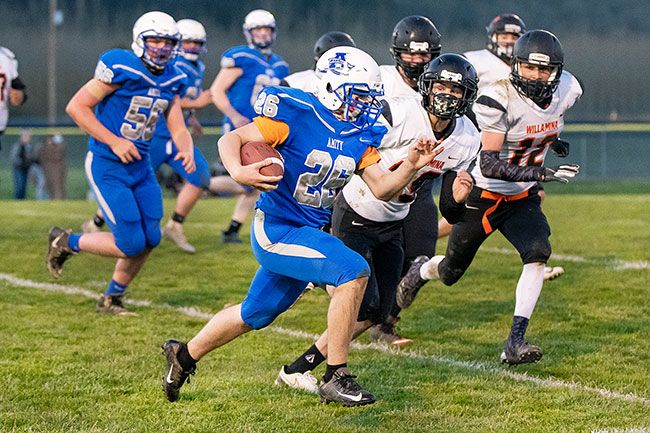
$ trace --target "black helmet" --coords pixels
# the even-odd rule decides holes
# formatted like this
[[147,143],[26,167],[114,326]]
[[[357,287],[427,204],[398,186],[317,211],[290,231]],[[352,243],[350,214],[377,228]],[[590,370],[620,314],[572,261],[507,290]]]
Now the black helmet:
[[423,16],[408,16],[399,21],[395,27],[392,34],[392,43],[390,51],[395,61],[403,70],[405,75],[412,80],[416,80],[424,69],[424,64],[415,66],[410,65],[401,59],[400,53],[408,53],[413,54],[430,53],[433,59],[440,53],[441,47],[441,36],[431,20]]
[[515,34],[519,37],[526,32],[526,26],[522,19],[518,15],[512,14],[500,14],[494,18],[486,28],[488,40],[487,45],[487,49],[505,62],[510,63],[512,56],[512,46],[499,46],[497,43],[497,35],[507,33]]
[[[422,105],[430,113],[441,119],[449,119],[464,115],[476,98],[478,90],[478,74],[473,65],[464,57],[457,54],[447,53],[437,57],[427,64],[418,81],[418,89],[422,97]],[[452,83],[461,87],[463,91],[463,97],[460,99],[452,95],[441,93],[433,94],[432,85],[437,82]]]
[[[555,35],[545,30],[532,30],[527,32],[519,38],[514,46],[512,67],[510,80],[521,94],[529,98],[537,104],[543,103],[551,98],[559,84],[563,68],[564,56],[562,46]],[[552,68],[551,74],[548,80],[534,80],[523,78],[520,73],[520,67],[522,63],[537,65],[548,66]]]
[[350,35],[346,33],[338,31],[331,31],[322,35],[317,41],[314,47],[314,59],[316,63],[321,55],[326,51],[332,48],[339,46],[346,46],[357,47],[354,41]]

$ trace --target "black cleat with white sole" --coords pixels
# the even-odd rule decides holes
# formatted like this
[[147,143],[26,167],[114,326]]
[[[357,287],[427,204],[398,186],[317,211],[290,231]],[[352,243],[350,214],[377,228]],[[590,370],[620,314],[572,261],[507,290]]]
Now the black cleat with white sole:
[[421,278],[420,274],[420,270],[423,264],[430,260],[428,257],[423,255],[424,256],[418,256],[412,263],[408,271],[400,281],[397,288],[396,299],[397,304],[400,308],[405,309],[411,305],[422,286],[428,281]]
[[169,339],[161,347],[163,350],[163,354],[166,358],[167,362],[167,369],[163,378],[162,386],[167,399],[171,402],[178,400],[180,393],[180,389],[186,380],[189,384],[189,376],[195,374],[195,366],[188,370],[184,370],[178,358],[178,353],[185,344],[177,340]]
[[501,362],[510,366],[529,363],[534,363],[540,360],[543,355],[541,348],[523,341],[518,343],[508,341],[505,346],[504,350],[501,354]]
[[375,402],[375,397],[369,392],[363,389],[355,380],[356,377],[351,374],[348,368],[343,367],[336,370],[331,379],[327,382],[321,381],[318,388],[321,402],[329,404],[331,402],[337,402],[344,406],[350,407],[371,404]]

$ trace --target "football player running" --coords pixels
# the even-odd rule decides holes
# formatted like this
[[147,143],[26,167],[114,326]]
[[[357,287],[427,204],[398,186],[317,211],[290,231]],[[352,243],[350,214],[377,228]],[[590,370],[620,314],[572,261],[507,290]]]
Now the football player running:
[[[266,10],[258,9],[250,12],[245,18],[243,25],[243,32],[248,45],[233,47],[226,51],[221,58],[221,68],[210,88],[214,104],[224,114],[223,127],[224,134],[234,129],[250,123],[252,118],[256,115],[253,106],[262,87],[269,85],[277,85],[288,75],[289,69],[288,64],[280,57],[272,52],[272,46],[276,38],[276,24],[274,16]],[[222,240],[226,243],[242,243],[238,232],[260,194],[256,189],[240,185],[227,176],[217,176],[211,180],[210,191],[234,193],[238,196],[229,228],[222,232]]]
[[[171,240],[182,250],[189,253],[195,253],[195,247],[187,241],[182,225],[187,216],[201,196],[203,188],[208,188],[210,180],[209,165],[198,147],[194,148],[196,170],[191,174],[186,171],[180,161],[175,159],[178,150],[173,142],[165,121],[161,118],[158,122],[149,150],[150,160],[155,173],[163,163],[167,164],[186,181],[179,193],[173,215],[163,228],[163,235]],[[186,126],[191,127],[200,134],[201,128],[200,124],[194,115],[194,110],[211,104],[210,91],[202,91],[202,85],[205,67],[201,59],[205,53],[207,37],[203,25],[197,21],[189,19],[184,19],[177,22],[181,39],[179,53],[181,54],[173,59],[175,66],[187,75],[188,84],[181,100],[181,107],[184,113]],[[82,232],[87,233],[98,232],[106,222],[99,209],[93,219],[87,221],[82,224]]]
[[347,46],[356,47],[355,42],[349,34],[338,31],[331,31],[324,34],[318,39],[313,48],[314,60],[314,68],[293,73],[281,81],[280,85],[300,89],[306,92],[314,93],[317,89],[318,79],[316,72],[316,65],[318,60],[322,54],[332,48],[340,46]]
[[[380,68],[387,98],[395,96],[408,96],[421,99],[418,89],[418,79],[424,70],[426,64],[439,55],[441,48],[441,35],[431,20],[426,17],[417,15],[404,17],[396,25],[392,33],[390,51],[394,61],[394,65],[382,65]],[[425,178],[404,222],[404,243],[405,257],[402,273],[405,274],[414,260],[421,256],[431,257],[435,252],[437,237],[437,220],[438,210],[434,201],[432,192],[434,180]],[[396,329],[400,311],[396,305],[385,322],[372,327],[370,331],[370,340],[376,342],[401,345],[412,341],[399,335]]]
[[5,47],[0,46],[0,136],[4,133],[9,116],[9,106],[20,106],[26,101],[27,97],[25,92],[26,86],[22,81],[18,74],[18,62],[13,52]]
[[187,83],[185,74],[171,63],[179,40],[178,28],[174,19],[166,13],[156,11],[146,13],[137,20],[133,28],[132,51],[113,49],[102,54],[96,67],[94,77],[75,94],[65,109],[78,126],[90,135],[89,149],[85,162],[86,175],[112,233],[96,233],[80,234],[54,227],[49,232],[47,262],[48,270],[55,277],[60,277],[65,260],[81,251],[117,258],[115,270],[104,294],[97,304],[97,311],[121,315],[129,313],[123,305],[123,297],[128,285],[135,277],[146,261],[149,254],[159,243],[161,238],[160,221],[163,211],[162,195],[149,160],[149,147],[160,117],[164,115],[172,138],[178,148],[177,159],[189,174],[195,171],[192,137],[185,126],[179,98],[184,94]]
[[[371,272],[353,333],[353,339],[374,324],[384,323],[392,311],[404,261],[403,238],[404,222],[424,180],[442,176],[440,207],[442,214],[454,222],[464,213],[464,204],[473,186],[473,181],[467,170],[478,154],[480,147],[479,131],[464,114],[477,96],[477,74],[470,62],[456,54],[443,54],[428,63],[417,81],[421,99],[406,96],[390,98],[383,101],[383,116],[390,126],[378,149],[381,160],[378,165],[386,174],[399,167],[408,156],[409,147],[422,136],[434,137],[445,149],[427,165],[421,168],[412,182],[388,202],[378,199],[361,176],[354,175],[335,200],[332,215],[332,233],[367,260]],[[291,364],[281,367],[276,383],[316,393],[316,380],[311,372],[328,356],[327,331],[304,353]]]
[[[511,71],[511,64],[513,47],[518,38],[526,31],[526,26],[523,20],[515,14],[505,13],[495,17],[486,28],[487,32],[487,48],[480,50],[466,52],[464,54],[476,68],[479,76],[479,90],[499,80],[508,79]],[[562,266],[545,266],[544,279],[549,280],[555,279],[565,272]],[[442,238],[450,234],[452,227],[445,218],[440,218],[438,225],[438,237]],[[568,156],[568,146],[560,139],[551,145],[551,149],[559,156]],[[542,184],[539,184],[539,193],[543,203],[545,196]]]
[[541,207],[537,182],[556,181],[566,183],[580,172],[578,165],[568,164],[550,168],[542,166],[550,144],[556,140],[564,126],[564,113],[582,96],[582,88],[574,76],[563,70],[564,54],[560,42],[552,33],[542,30],[532,30],[522,35],[514,45],[510,79],[497,81],[480,92],[474,108],[481,131],[482,148],[478,163],[471,173],[477,184],[468,198],[464,217],[453,227],[445,255],[436,256],[425,262],[414,263],[399,284],[398,296],[410,298],[430,279],[439,279],[446,285],[452,285],[460,279],[471,263],[479,247],[494,230],[499,230],[518,251],[523,263],[523,269],[516,288],[515,310],[510,333],[501,356],[502,362],[512,365],[539,361],[543,354],[541,349],[525,341],[525,332],[543,285],[545,264],[551,253],[550,228]]
[[[242,303],[222,310],[187,344],[170,339],[161,346],[168,362],[163,387],[168,401],[178,400],[181,386],[195,370],[196,362],[209,352],[254,329],[264,328],[296,301],[309,281],[335,286],[327,315],[329,357],[326,372],[318,387],[321,400],[355,406],[373,403],[376,398],[357,383],[347,367],[350,339],[370,271],[364,257],[345,246],[342,241],[320,229],[329,219],[334,197],[354,172],[358,173],[376,197],[389,200],[410,182],[413,176],[442,150],[434,140],[422,138],[412,145],[404,162],[388,175],[377,163],[380,158],[376,149],[386,131],[386,127],[374,125],[382,110],[377,98],[383,94],[378,65],[368,54],[354,47],[337,47],[323,54],[317,65],[320,81],[317,92],[313,94],[285,87],[265,87],[254,106],[258,115],[253,122],[224,135],[219,141],[219,151],[225,166],[237,181],[264,191],[259,201],[251,230],[251,245],[260,266]],[[250,141],[263,141],[277,148],[284,158],[285,169],[283,177],[267,177],[259,173],[260,168],[272,162],[267,160],[245,166],[241,166],[240,147]]]

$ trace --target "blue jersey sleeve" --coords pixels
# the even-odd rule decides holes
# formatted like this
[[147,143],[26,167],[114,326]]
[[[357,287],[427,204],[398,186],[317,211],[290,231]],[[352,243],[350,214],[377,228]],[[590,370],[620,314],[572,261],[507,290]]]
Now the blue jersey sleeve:
[[248,65],[252,60],[242,51],[241,47],[233,47],[222,54],[220,66],[224,68],[232,67],[239,68],[246,70]]
[[298,89],[292,89],[284,87],[274,86],[267,86],[262,89],[259,94],[254,106],[255,113],[258,115],[268,117],[275,120],[281,121],[291,126],[305,111],[312,111],[312,107],[308,99],[308,95],[304,92]]
[[129,70],[132,69],[127,65],[130,61],[124,50],[114,49],[103,53],[100,57],[94,72],[94,78],[107,84],[122,84],[130,79],[130,74]]

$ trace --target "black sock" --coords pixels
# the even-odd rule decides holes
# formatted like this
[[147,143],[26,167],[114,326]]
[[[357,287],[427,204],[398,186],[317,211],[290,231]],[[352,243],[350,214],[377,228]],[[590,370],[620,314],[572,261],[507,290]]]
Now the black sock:
[[184,343],[178,353],[178,359],[184,371],[192,370],[196,365],[197,361],[193,359],[189,353],[186,343],[185,345]]
[[238,233],[240,228],[242,225],[243,224],[234,220],[231,220],[231,222],[229,228],[227,229],[225,233],[228,234],[234,233]]
[[98,227],[102,227],[104,225],[105,221],[103,217],[99,215],[95,214],[94,218],[93,216],[93,220],[94,224]]
[[172,220],[181,224],[184,222],[185,218],[185,216],[181,215],[176,212],[174,212],[172,216]]
[[347,363],[342,363],[344,364],[333,365],[327,364],[326,371],[322,379],[323,382],[329,382],[336,371],[340,368],[347,367]]
[[519,344],[524,342],[524,336],[528,325],[529,319],[521,316],[513,316],[510,334],[509,337],[509,341]]
[[303,354],[298,358],[291,364],[285,367],[285,372],[289,374],[298,373],[304,373],[307,371],[312,371],[326,359],[325,357],[314,344]]

